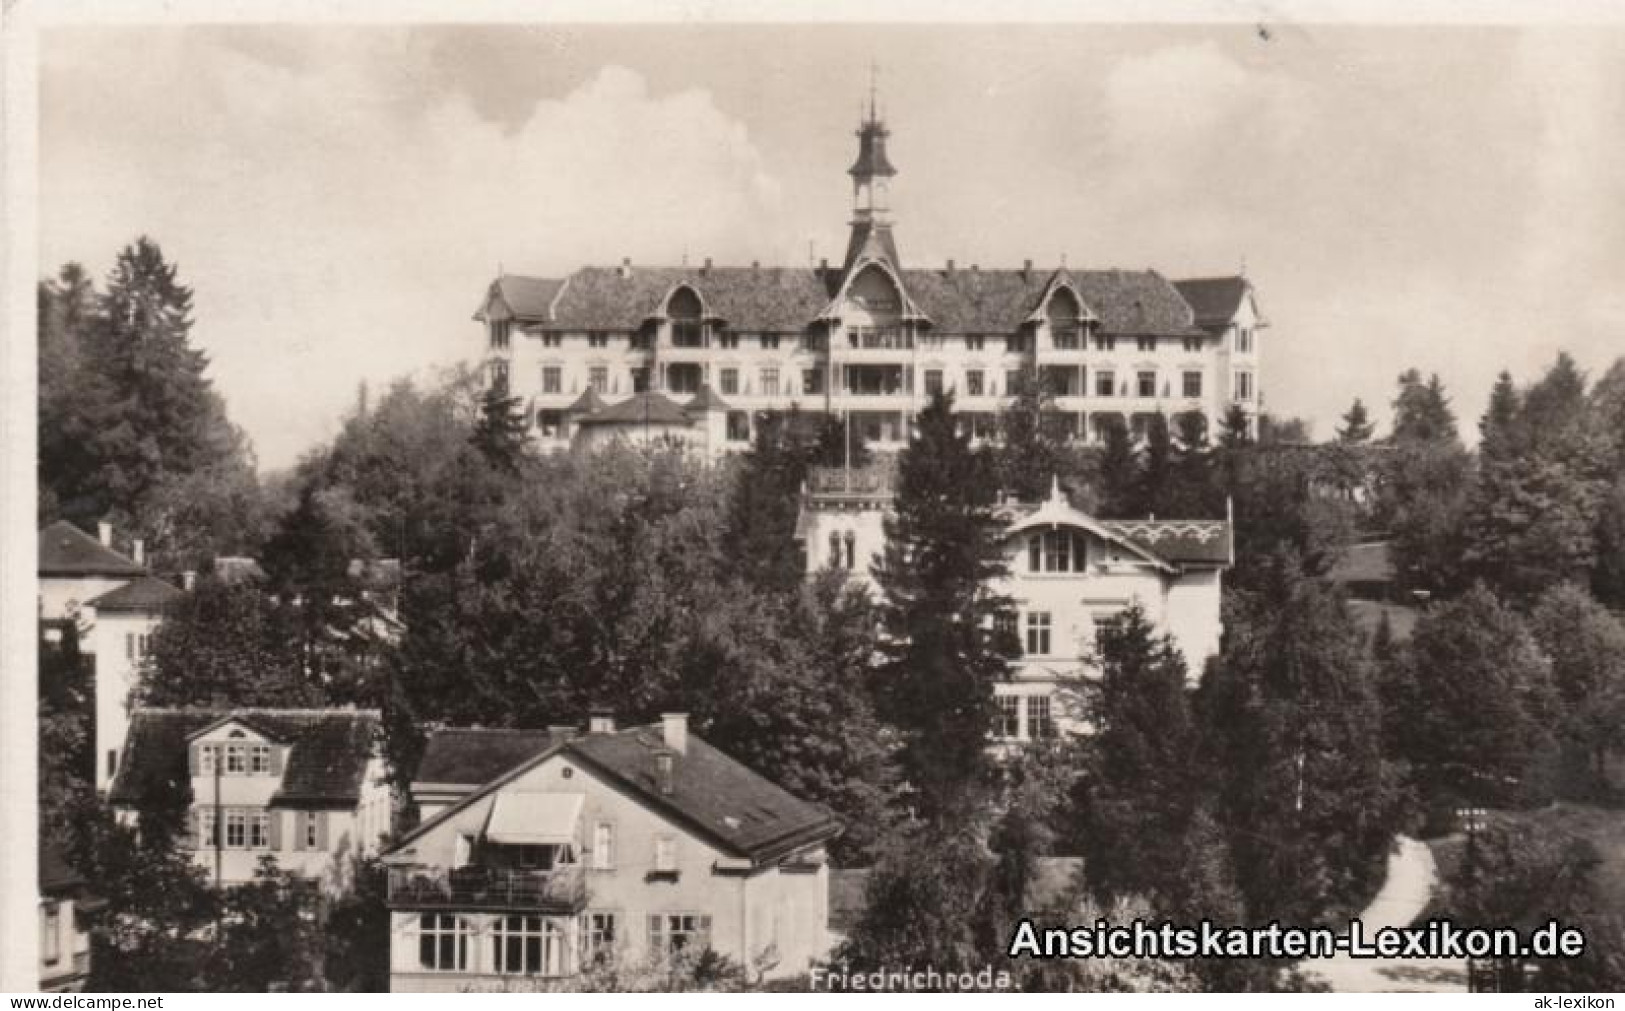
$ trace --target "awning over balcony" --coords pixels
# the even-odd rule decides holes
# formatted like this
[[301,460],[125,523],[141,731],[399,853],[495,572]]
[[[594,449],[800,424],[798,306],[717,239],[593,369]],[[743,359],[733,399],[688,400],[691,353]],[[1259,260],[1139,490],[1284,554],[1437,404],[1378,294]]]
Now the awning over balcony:
[[553,845],[574,844],[578,836],[577,828],[583,804],[583,795],[578,793],[556,793],[505,791],[497,794],[486,829],[486,837],[491,842],[510,845]]

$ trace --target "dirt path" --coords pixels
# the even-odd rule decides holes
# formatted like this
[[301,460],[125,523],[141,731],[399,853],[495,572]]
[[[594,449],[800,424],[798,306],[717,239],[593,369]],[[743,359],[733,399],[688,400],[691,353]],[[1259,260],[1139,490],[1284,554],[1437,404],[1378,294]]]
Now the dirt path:
[[[1354,959],[1341,954],[1335,958],[1310,960],[1300,964],[1306,974],[1317,978],[1336,992],[1466,992],[1466,962],[1458,959]],[[1376,928],[1407,925],[1423,912],[1429,901],[1437,873],[1431,851],[1424,843],[1401,835],[1396,850],[1389,855],[1386,880],[1381,890],[1360,917],[1368,937]]]

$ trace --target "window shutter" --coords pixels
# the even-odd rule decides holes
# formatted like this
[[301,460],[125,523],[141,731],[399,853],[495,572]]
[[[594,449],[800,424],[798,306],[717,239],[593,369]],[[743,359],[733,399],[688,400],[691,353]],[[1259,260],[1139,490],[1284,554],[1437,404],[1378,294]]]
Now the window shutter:
[[270,808],[267,812],[268,828],[268,839],[269,849],[274,852],[281,850],[281,830],[285,812]]
[[328,850],[328,812],[324,811],[312,812],[312,816],[316,819],[317,829],[317,848],[323,851]]
[[201,745],[193,745],[189,750],[189,774],[194,777],[200,775],[200,751]]
[[698,919],[698,925],[699,935],[698,940],[700,948],[707,948],[711,946],[711,915],[701,915]]
[[284,758],[287,748],[281,746],[273,745],[270,749],[270,774],[278,776],[282,775],[284,767]]
[[664,919],[662,915],[652,913],[648,918],[649,954],[657,955],[664,952]]

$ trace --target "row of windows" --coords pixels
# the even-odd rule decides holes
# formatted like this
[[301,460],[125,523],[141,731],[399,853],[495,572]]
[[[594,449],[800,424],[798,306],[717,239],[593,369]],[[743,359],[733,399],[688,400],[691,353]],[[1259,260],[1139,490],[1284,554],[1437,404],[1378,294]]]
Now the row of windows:
[[[283,846],[278,830],[279,823],[272,818],[272,812],[262,808],[225,807],[217,809],[211,806],[195,810],[195,849],[208,851],[217,848],[240,850],[281,850]],[[324,812],[300,811],[295,813],[292,848],[296,850],[316,850],[325,848]]]
[[[914,392],[909,370],[902,366],[844,366],[842,389],[853,394],[888,395]],[[1094,396],[1105,398],[1134,395],[1142,398],[1171,397],[1174,389],[1168,381],[1159,385],[1159,372],[1147,369],[1135,373],[1132,387],[1127,379],[1119,383],[1116,371],[1101,369],[1094,372]],[[742,382],[742,370],[732,367],[718,369],[719,393],[729,396],[755,393],[768,396],[791,395],[795,392],[781,383],[781,371],[775,367],[758,369],[755,389]],[[1075,396],[1084,394],[1084,368],[1048,370],[1046,378],[1056,395]],[[675,394],[696,394],[703,381],[703,371],[696,368],[672,368],[668,375],[668,389]],[[590,366],[587,386],[601,395],[618,394],[618,384],[613,384],[609,366]],[[1190,370],[1180,373],[1179,396],[1189,399],[1204,396],[1204,372]],[[564,394],[564,367],[550,364],[541,368],[541,393]],[[964,372],[964,394],[973,398],[989,394],[985,370],[971,369]],[[802,373],[801,394],[811,395],[824,393],[824,370],[808,369]],[[928,395],[944,391],[947,373],[941,369],[924,369],[922,389]],[[1236,399],[1252,400],[1252,373],[1236,372]],[[630,389],[634,394],[648,390],[648,368],[630,369]],[[1005,371],[1005,391],[1017,390],[1023,374],[1018,370]],[[506,363],[493,362],[493,374],[506,383]]]
[[[1021,644],[1024,656],[1039,658],[1055,656],[1054,649],[1055,644],[1052,635],[1054,625],[1052,613],[1047,611],[1027,611],[1021,618]],[[1116,614],[1095,614],[1092,620],[1097,637],[1115,618]],[[1013,635],[1016,628],[1006,624],[1005,630]]]
[[[1042,740],[1054,738],[1056,731],[1050,697],[1041,695],[1002,695],[996,697],[997,709],[994,731],[996,737],[1008,740],[1025,739]],[[1022,716],[1024,707],[1026,718],[1026,734],[1022,734]]]
[[[1003,343],[1006,353],[1029,353],[1033,347],[1032,332],[1008,334],[917,334],[909,327],[893,325],[847,327],[846,334],[849,346],[856,349],[883,349],[944,348],[961,344],[969,351],[985,351],[989,337]],[[780,350],[786,338],[803,350],[822,350],[821,334],[765,332],[742,333],[695,321],[672,321],[671,342],[674,347],[691,349],[706,348],[739,349],[743,338],[766,350]],[[1051,345],[1058,350],[1083,350],[1091,341],[1096,351],[1116,351],[1117,335],[1096,333],[1092,321],[1077,327],[1054,327],[1051,331]],[[649,350],[652,336],[646,332],[612,334],[603,330],[584,333],[589,348],[608,349],[612,338],[625,339],[632,350]],[[511,346],[511,321],[494,321],[489,324],[490,348],[505,351]],[[1175,345],[1176,339],[1141,334],[1133,339],[1138,350],[1149,353]],[[1252,329],[1238,328],[1235,334],[1235,350],[1240,353],[1252,353],[1254,336]],[[1176,340],[1185,353],[1202,352],[1207,339],[1198,335],[1185,335]],[[537,336],[544,348],[562,348],[565,334],[555,331],[545,331]]]
[[239,743],[205,743],[194,746],[196,751],[194,775],[210,777],[218,772],[223,775],[268,775],[274,773],[274,761],[272,745],[243,742]]
[[[557,918],[522,914],[497,917],[486,930],[480,931],[469,918],[453,914],[422,914],[417,925],[419,968],[432,972],[465,972],[471,969],[471,950],[483,933],[489,942],[489,970],[499,974],[557,976],[569,971],[565,958],[567,938],[562,922]],[[711,943],[711,919],[709,915],[687,912],[649,914],[645,920],[649,950],[670,955],[688,948],[706,948]],[[620,942],[619,915],[611,911],[588,911],[579,921],[583,962],[612,957]]]

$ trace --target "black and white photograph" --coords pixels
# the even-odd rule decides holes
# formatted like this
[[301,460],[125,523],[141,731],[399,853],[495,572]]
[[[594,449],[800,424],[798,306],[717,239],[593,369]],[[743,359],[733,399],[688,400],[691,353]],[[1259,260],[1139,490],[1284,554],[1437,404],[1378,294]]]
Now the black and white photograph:
[[[1625,7],[1311,4],[752,5],[332,4],[6,2],[0,16],[5,51],[4,576],[0,693],[0,991],[123,995],[212,993],[941,992],[1563,994],[1599,1009],[1625,988]],[[10,1006],[163,1008],[161,1003],[14,1003]]]

